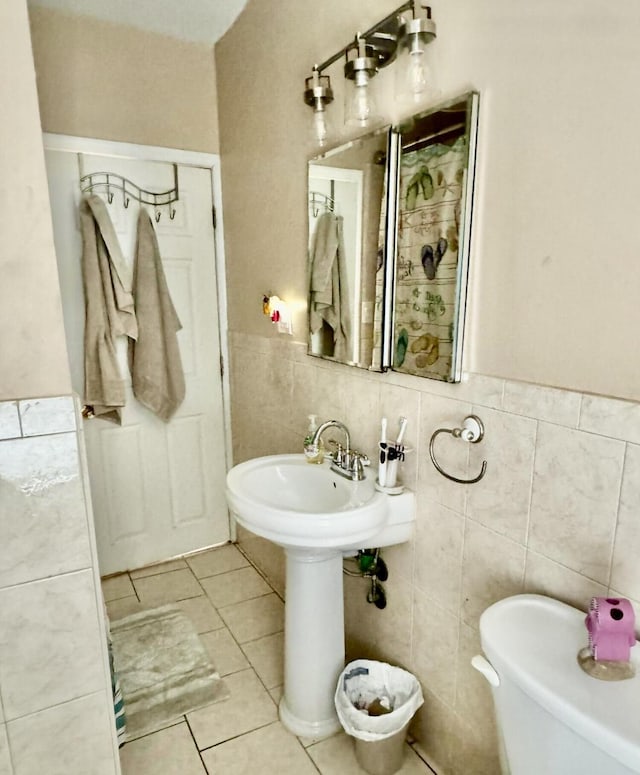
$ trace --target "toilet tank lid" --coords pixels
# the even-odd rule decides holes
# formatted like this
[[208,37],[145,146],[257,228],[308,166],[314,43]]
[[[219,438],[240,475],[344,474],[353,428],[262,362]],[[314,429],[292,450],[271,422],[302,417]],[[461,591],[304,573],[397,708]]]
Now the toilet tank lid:
[[635,678],[614,682],[607,682],[590,677],[578,665],[577,652],[588,644],[588,636],[584,621],[585,613],[558,601],[541,595],[517,595],[498,602],[486,609],[480,619],[480,631],[483,650],[502,680],[511,680],[536,702],[576,732],[635,772],[640,773],[640,647],[637,643],[630,653],[637,672]]

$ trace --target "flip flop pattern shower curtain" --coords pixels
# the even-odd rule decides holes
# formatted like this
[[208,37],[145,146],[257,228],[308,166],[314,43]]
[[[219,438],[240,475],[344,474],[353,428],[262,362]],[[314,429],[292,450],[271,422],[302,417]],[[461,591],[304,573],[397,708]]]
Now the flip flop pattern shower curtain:
[[457,296],[458,242],[461,197],[463,188],[466,153],[465,139],[461,137],[452,145],[437,144],[402,155],[400,173],[395,317],[394,326],[395,348],[394,368],[407,373],[447,380],[451,372],[453,333]]
[[[457,301],[458,245],[461,204],[467,154],[466,138],[462,135],[451,144],[436,144],[401,154],[398,209],[397,257],[394,333],[394,370],[446,381],[450,379],[453,349],[453,332]],[[378,271],[376,291],[376,316],[381,311],[383,283],[382,271]]]

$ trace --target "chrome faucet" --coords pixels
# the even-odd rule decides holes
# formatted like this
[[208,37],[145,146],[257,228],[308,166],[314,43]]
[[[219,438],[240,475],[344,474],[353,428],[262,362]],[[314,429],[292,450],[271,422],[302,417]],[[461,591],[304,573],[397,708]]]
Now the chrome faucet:
[[331,455],[332,462],[331,469],[341,475],[355,481],[359,481],[365,479],[364,466],[370,464],[367,456],[354,450],[351,450],[350,435],[346,426],[341,422],[337,420],[328,420],[320,425],[316,430],[312,439],[312,444],[317,445],[324,431],[331,427],[339,428],[344,434],[346,443],[345,447],[338,444],[336,452]]

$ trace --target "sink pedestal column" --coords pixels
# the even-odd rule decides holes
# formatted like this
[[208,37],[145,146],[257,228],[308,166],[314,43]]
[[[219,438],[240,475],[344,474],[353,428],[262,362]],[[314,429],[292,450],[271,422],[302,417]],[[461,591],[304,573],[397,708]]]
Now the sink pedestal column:
[[343,568],[341,552],[334,550],[315,550],[287,548],[286,553],[285,654],[285,678],[284,693],[279,706],[280,719],[286,728],[297,736],[324,738],[339,730],[341,726],[335,711],[334,696],[338,678],[344,667],[345,652],[344,641]]

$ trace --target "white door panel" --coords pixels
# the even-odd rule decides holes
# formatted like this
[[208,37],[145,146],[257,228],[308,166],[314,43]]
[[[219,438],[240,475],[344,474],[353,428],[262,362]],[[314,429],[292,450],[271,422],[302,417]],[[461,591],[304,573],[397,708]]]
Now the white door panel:
[[[84,422],[100,567],[102,575],[137,567],[228,540],[229,524],[224,492],[226,469],[223,399],[222,392],[210,171],[181,165],[178,171],[180,199],[172,205],[176,216],[169,218],[170,207],[147,208],[153,218],[169,290],[183,327],[178,337],[186,384],[185,401],[167,425],[134,399],[127,362],[127,345],[124,339],[118,343],[119,364],[126,383],[126,401],[121,428],[100,418]],[[46,156],[69,356],[74,390],[82,397],[84,373],[83,358],[84,303],[80,262],[81,244],[78,215],[80,173],[76,154],[48,150]],[[170,190],[175,183],[171,164],[136,161],[82,154],[82,172],[109,172],[123,176],[142,188],[155,191]],[[123,194],[116,192],[108,208],[126,261],[133,262],[139,204],[132,199],[125,209]]]

